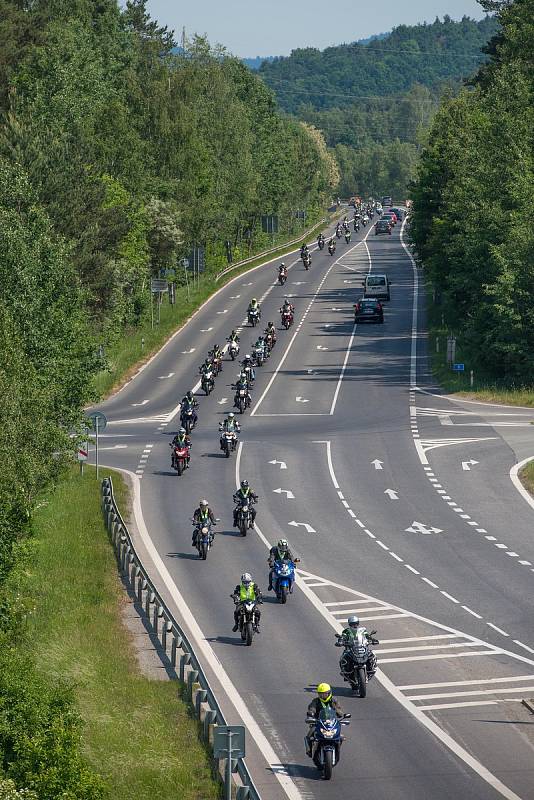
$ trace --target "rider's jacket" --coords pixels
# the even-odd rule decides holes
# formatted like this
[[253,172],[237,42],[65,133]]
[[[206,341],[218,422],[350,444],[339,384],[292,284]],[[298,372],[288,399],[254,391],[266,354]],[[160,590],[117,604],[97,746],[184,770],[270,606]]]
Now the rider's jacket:
[[343,717],[343,712],[338,700],[330,695],[330,699],[325,702],[320,697],[316,697],[308,706],[308,716],[317,718],[323,709],[330,707],[335,711],[337,717],[339,718]]

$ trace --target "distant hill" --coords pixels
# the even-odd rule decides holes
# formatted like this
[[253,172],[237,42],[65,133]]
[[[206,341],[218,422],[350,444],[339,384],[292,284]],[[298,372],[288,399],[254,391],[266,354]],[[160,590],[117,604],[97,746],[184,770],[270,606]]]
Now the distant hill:
[[264,62],[271,62],[277,57],[273,56],[266,56],[262,57],[258,56],[253,58],[241,58],[242,62],[247,65],[250,69],[255,70],[259,70],[261,66]]
[[285,111],[317,127],[324,133],[328,146],[334,149],[342,176],[339,190],[342,195],[361,194],[390,194],[403,198],[415,173],[421,140],[445,89],[457,90],[465,79],[473,75],[486,58],[481,48],[498,32],[498,23],[491,15],[478,22],[466,17],[456,22],[447,16],[443,20],[412,26],[403,25],[365,41],[331,47],[321,51],[314,48],[295,49],[288,57],[278,57],[262,64],[258,72],[275,93],[279,104]]
[[[318,109],[351,105],[355,98],[373,95],[390,96],[406,92],[416,83],[435,90],[444,83],[456,83],[475,72],[484,58],[481,49],[496,32],[498,25],[494,18],[489,16],[478,22],[465,17],[457,23],[446,16],[443,21],[436,19],[435,23],[412,26],[400,25],[387,34],[366,43],[355,42],[327,48],[323,51],[313,48],[294,49],[290,56],[276,58],[262,64],[259,71],[266,82],[276,93],[279,103],[285,110],[295,113],[302,103],[311,103]],[[342,95],[348,95],[344,101]]]

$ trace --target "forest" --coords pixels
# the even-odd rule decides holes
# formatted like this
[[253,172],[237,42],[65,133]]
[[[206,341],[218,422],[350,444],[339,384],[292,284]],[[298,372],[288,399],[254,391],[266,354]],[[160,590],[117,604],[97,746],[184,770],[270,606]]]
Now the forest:
[[466,17],[457,23],[446,16],[430,24],[397,27],[390,34],[365,44],[357,42],[319,50],[312,48],[297,49],[288,57],[275,59],[260,66],[260,75],[275,92],[280,105],[289,113],[316,126],[324,133],[328,146],[333,149],[341,169],[340,193],[344,195],[392,193],[401,198],[405,196],[409,182],[414,177],[418,154],[426,129],[444,94],[458,91],[464,79],[472,76],[485,58],[482,48],[497,31],[498,23],[493,15],[476,22]]
[[474,80],[474,87],[443,103],[433,121],[427,144],[423,150],[413,193],[414,203],[412,238],[416,253],[443,313],[445,323],[459,338],[463,353],[481,368],[485,378],[498,384],[518,387],[532,385],[534,378],[534,234],[531,211],[534,199],[534,49],[534,0],[482,1],[485,9],[497,12],[501,28],[488,45],[489,62],[480,69]]
[[[318,130],[279,113],[273,92],[242,63],[198,36],[187,43],[186,51],[176,56],[173,33],[149,18],[145,0],[26,0],[0,0],[0,390],[3,400],[0,445],[0,783],[2,796],[16,797],[16,788],[27,787],[26,798],[99,798],[105,794],[100,779],[87,768],[80,754],[80,724],[68,686],[47,684],[31,657],[31,647],[16,648],[24,639],[29,609],[20,604],[16,575],[32,568],[29,559],[33,512],[44,490],[57,480],[73,451],[72,433],[79,429],[83,408],[95,399],[91,378],[101,366],[98,346],[126,336],[150,313],[150,279],[175,266],[194,241],[205,246],[208,274],[226,264],[225,241],[231,241],[237,254],[244,241],[248,250],[262,241],[261,214],[278,214],[282,232],[291,233],[297,208],[319,217],[338,180],[337,167]],[[3,777],[14,782],[13,792],[2,784]]]

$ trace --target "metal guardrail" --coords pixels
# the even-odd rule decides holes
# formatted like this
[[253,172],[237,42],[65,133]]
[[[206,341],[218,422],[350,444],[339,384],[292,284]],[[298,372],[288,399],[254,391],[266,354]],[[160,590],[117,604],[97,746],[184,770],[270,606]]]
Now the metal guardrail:
[[327,222],[328,218],[324,217],[307,230],[302,232],[297,238],[288,242],[282,243],[274,247],[233,264],[216,274],[215,281],[217,281],[224,276],[232,271],[255,261],[256,260],[293,246],[298,243],[311,234],[314,229],[323,222]]
[[[153,584],[136,551],[127,528],[114,499],[112,478],[104,478],[101,485],[103,515],[116,555],[121,576],[136,597],[138,603],[144,610],[145,620],[158,640],[173,669],[186,689],[186,693],[201,724],[202,737],[212,745],[214,725],[227,725],[226,721],[208,680],[185,633],[175,619]],[[239,758],[232,762],[233,793],[236,800],[262,800],[243,759]],[[224,759],[218,765],[218,771],[223,777]]]

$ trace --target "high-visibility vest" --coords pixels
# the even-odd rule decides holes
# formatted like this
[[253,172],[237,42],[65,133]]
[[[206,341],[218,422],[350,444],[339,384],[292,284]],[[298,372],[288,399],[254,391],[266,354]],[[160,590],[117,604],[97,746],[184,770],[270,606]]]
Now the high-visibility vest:
[[240,600],[244,602],[245,601],[251,601],[255,600],[255,595],[254,586],[252,583],[247,586],[243,584],[240,585]]

